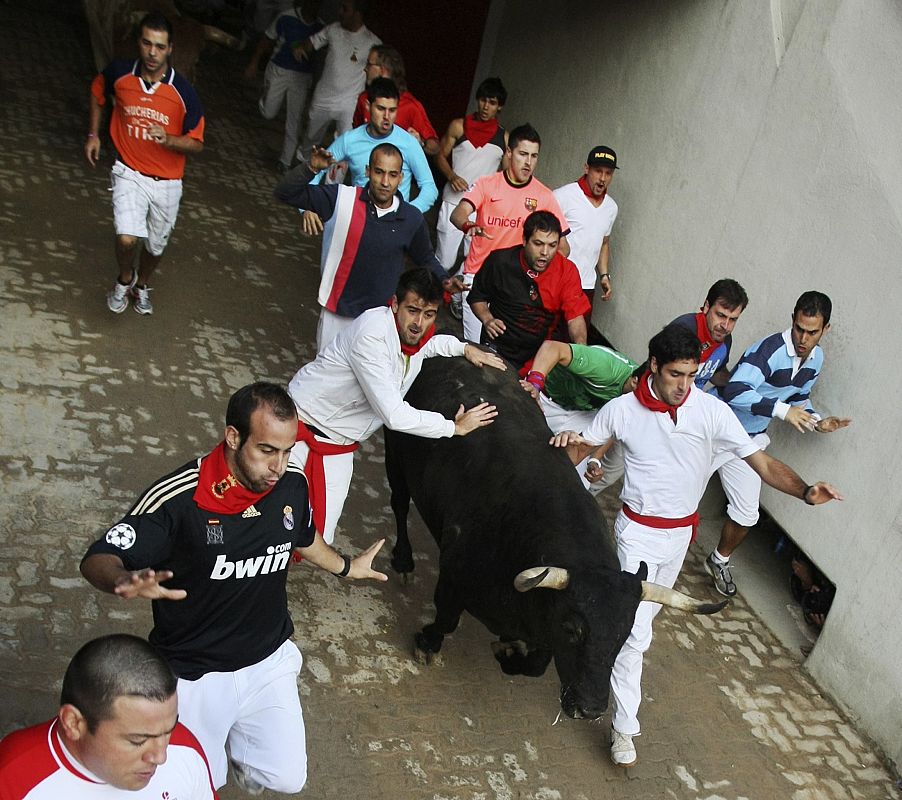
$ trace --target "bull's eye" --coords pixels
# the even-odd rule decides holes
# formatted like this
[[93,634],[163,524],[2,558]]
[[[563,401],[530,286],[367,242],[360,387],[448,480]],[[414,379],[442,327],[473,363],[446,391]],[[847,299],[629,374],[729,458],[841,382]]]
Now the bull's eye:
[[576,621],[568,621],[563,624],[563,630],[568,639],[571,644],[580,644],[585,638],[585,629],[582,624]]

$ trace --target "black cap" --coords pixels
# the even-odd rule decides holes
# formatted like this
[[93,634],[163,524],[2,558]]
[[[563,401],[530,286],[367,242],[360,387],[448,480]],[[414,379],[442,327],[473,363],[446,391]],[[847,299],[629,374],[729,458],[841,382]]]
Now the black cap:
[[607,166],[618,170],[617,161],[617,157],[615,151],[607,146],[600,145],[593,148],[589,153],[586,160],[587,166]]

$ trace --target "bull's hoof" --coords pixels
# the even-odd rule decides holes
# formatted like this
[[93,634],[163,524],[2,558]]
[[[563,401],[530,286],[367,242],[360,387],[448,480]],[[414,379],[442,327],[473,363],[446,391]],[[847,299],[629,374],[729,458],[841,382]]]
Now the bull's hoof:
[[393,554],[390,561],[391,566],[394,571],[406,577],[406,576],[414,571],[414,562],[411,555],[404,556]]
[[415,638],[413,656],[416,663],[426,666],[434,665],[441,665],[441,657],[438,649],[430,647],[426,639],[422,633],[416,633]]

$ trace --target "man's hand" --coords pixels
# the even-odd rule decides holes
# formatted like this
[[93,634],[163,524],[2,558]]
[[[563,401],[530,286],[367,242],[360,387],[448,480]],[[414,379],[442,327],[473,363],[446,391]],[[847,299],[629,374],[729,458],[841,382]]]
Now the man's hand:
[[495,339],[506,331],[505,323],[501,320],[493,317],[488,321],[483,323],[483,328],[491,339]]
[[540,392],[537,386],[525,380],[521,379],[519,382],[520,386],[537,402],[539,402]]
[[153,600],[159,599],[176,600],[182,600],[188,595],[184,589],[168,589],[162,586],[162,582],[169,580],[173,577],[173,573],[167,570],[156,572],[152,569],[144,569],[144,570],[132,572],[116,581],[113,593],[125,599],[132,599],[136,597]]
[[569,446],[580,446],[590,444],[574,431],[564,431],[555,435],[549,440],[549,444],[555,447],[562,448]]
[[100,142],[97,135],[93,135],[88,137],[85,143],[84,150],[86,158],[89,163],[92,167],[96,167],[97,161],[99,157],[100,149]]
[[808,504],[815,505],[826,503],[832,500],[844,500],[844,498],[837,488],[825,482],[819,482],[810,486],[805,493],[803,498]]
[[413,127],[408,127],[407,132],[416,139],[417,143],[422,147],[424,143],[423,139],[419,132]]
[[598,284],[601,291],[601,301],[609,301],[612,296],[612,286],[611,279],[607,274],[600,276],[599,284]]
[[465,226],[464,233],[466,236],[473,237],[480,237],[489,239],[493,239],[494,237],[486,232],[484,228],[473,223],[466,223],[470,227]]
[[315,174],[327,168],[333,164],[335,160],[331,152],[324,148],[317,146],[313,146],[308,162],[310,168]]
[[465,358],[471,363],[478,367],[489,366],[504,371],[507,367],[505,361],[496,354],[481,349],[471,344],[466,344],[464,354]]
[[465,192],[469,187],[467,181],[460,176],[454,173],[448,181],[453,191],[458,192]]
[[306,209],[302,215],[302,232],[308,236],[316,236],[323,232],[324,226],[321,218],[317,213]]
[[815,430],[821,433],[831,433],[835,431],[848,426],[851,422],[851,418],[840,418],[835,416],[831,416],[820,420],[815,426]]
[[154,123],[149,126],[148,133],[150,140],[160,145],[165,146],[168,138],[168,135],[163,127]]
[[805,432],[815,430],[816,421],[813,415],[809,413],[802,408],[797,406],[791,406],[783,420],[790,424],[800,432],[805,433]]
[[587,468],[584,477],[591,483],[595,483],[601,481],[605,474],[600,460],[596,458],[590,458],[587,462]]
[[498,413],[496,407],[487,402],[483,402],[465,412],[463,404],[461,404],[455,416],[455,435],[464,436],[481,427],[485,427],[493,422]]
[[455,294],[468,290],[469,288],[463,279],[458,275],[456,275],[443,281],[443,289],[451,294]]
[[380,581],[387,581],[389,577],[385,574],[372,569],[372,563],[376,555],[384,544],[385,539],[380,539],[356,557],[352,559],[350,571],[346,577],[357,580],[364,579],[368,579]]

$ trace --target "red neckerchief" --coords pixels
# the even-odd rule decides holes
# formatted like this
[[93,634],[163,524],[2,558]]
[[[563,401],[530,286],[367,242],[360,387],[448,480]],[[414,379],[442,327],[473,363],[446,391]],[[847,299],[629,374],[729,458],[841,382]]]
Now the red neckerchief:
[[271,490],[261,493],[255,493],[243,486],[231,472],[225,458],[225,442],[223,441],[207,456],[201,461],[198,484],[193,497],[195,503],[204,510],[215,513],[228,514],[239,514],[266,496]]
[[650,386],[651,375],[650,371],[646,371],[639,380],[637,387],[634,392],[638,401],[645,407],[654,412],[668,413],[675,425],[677,421],[677,410],[685,401],[688,397],[691,391],[691,386],[689,391],[680,403],[676,406],[665,403],[653,395]]
[[[433,323],[416,345],[406,345],[402,342],[400,342],[401,351],[408,357],[415,355],[431,338],[435,332],[435,328]],[[397,318],[395,318],[396,329],[398,326]],[[399,335],[400,335],[400,330],[398,327]]]
[[356,451],[360,445],[357,441],[349,445],[342,445],[319,441],[304,423],[299,419],[296,440],[304,443],[310,448],[304,468],[310,492],[310,499],[313,515],[313,519],[316,530],[322,534],[324,528],[326,512],[326,485],[323,461],[323,457]]
[[464,137],[476,148],[483,147],[494,137],[498,129],[499,125],[495,118],[484,122],[478,119],[475,113],[465,117],[463,121]]
[[700,363],[704,363],[713,353],[716,349],[717,342],[711,337],[707,323],[706,316],[703,312],[699,312],[695,315],[696,323],[696,334],[701,344]]
[[585,174],[579,178],[577,182],[584,193],[589,199],[595,202],[603,201],[606,194],[606,189],[600,198],[596,197],[591,190],[588,183],[587,177]]

